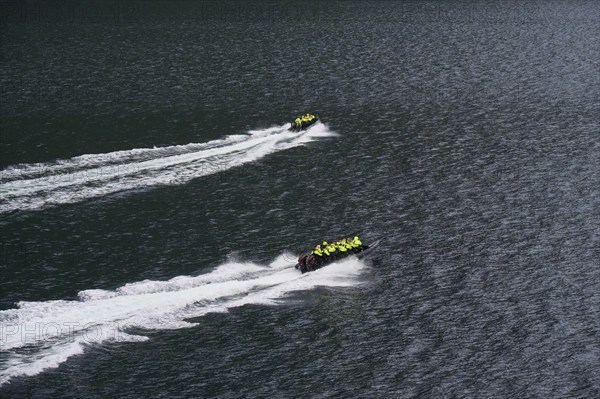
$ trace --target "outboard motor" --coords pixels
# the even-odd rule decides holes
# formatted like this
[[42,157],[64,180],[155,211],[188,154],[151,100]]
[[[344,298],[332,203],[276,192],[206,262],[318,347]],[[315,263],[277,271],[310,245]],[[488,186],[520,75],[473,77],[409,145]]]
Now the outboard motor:
[[315,259],[314,255],[310,255],[305,259],[305,263],[308,271],[312,271],[316,270],[315,265],[316,262]]
[[306,262],[307,255],[301,255],[298,260],[298,265],[297,263],[296,268],[299,268],[303,274],[304,273],[307,271]]

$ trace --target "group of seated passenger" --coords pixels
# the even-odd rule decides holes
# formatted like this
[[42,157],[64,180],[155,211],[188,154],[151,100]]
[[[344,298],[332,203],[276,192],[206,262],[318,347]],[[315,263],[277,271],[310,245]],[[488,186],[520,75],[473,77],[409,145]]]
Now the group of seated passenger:
[[294,122],[295,127],[300,128],[309,124],[316,118],[315,116],[310,114],[305,114],[307,115],[298,115]]
[[323,243],[318,245],[313,249],[312,254],[318,257],[338,257],[346,255],[349,252],[359,252],[363,249],[363,245],[357,235],[353,238],[346,238],[330,243],[323,241]]

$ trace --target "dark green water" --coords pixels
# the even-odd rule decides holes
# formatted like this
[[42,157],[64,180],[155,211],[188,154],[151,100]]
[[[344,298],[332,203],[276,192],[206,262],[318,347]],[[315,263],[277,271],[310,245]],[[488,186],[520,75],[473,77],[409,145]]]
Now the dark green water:
[[[598,2],[342,2],[181,2],[0,3],[1,163],[0,396],[8,398],[275,397],[490,397],[600,397],[600,122],[600,7]],[[365,263],[354,260],[301,276],[293,267],[295,256],[318,240],[359,233],[365,242],[383,237],[382,245]],[[299,135],[287,132],[285,123],[298,112],[317,113],[323,122]]]

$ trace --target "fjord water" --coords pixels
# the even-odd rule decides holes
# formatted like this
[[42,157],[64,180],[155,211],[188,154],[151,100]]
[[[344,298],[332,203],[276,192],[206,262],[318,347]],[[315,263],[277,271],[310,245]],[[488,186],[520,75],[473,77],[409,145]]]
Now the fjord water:
[[[596,397],[600,395],[600,185],[599,2],[380,2],[216,3],[185,2],[103,2],[75,8],[72,3],[3,3],[0,53],[2,158],[0,217],[2,244],[0,291],[0,396],[9,398],[170,397]],[[382,245],[367,261],[348,260],[303,276],[293,268],[296,255],[317,240],[358,233],[366,241],[382,237]],[[315,112],[322,121],[304,133],[287,132],[285,123],[298,112]]]

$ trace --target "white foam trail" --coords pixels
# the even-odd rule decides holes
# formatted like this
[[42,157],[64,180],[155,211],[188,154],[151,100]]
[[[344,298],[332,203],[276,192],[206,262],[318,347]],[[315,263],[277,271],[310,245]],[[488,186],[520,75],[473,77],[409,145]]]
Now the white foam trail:
[[286,125],[251,131],[244,135],[234,135],[204,143],[191,143],[186,145],[118,151],[104,154],[89,154],[48,163],[34,164],[18,164],[3,170],[0,176],[0,213],[18,210],[31,210],[53,205],[79,202],[83,200],[122,191],[154,186],[183,184],[195,178],[227,170],[233,167],[258,160],[271,153],[302,145],[319,137],[336,135],[319,122],[306,131],[296,132],[289,132]]
[[55,368],[72,356],[83,353],[86,345],[110,342],[141,341],[149,339],[142,335],[134,335],[126,333],[130,328],[141,329],[175,329],[191,327],[197,324],[186,320],[199,317],[211,312],[224,312],[229,309],[247,304],[276,304],[278,299],[293,291],[312,289],[317,286],[341,287],[359,284],[357,276],[365,265],[353,257],[304,275],[292,268],[286,256],[282,255],[266,267],[251,263],[227,263],[206,274],[195,276],[179,276],[167,281],[143,281],[126,285],[114,291],[98,290],[87,290],[79,293],[80,301],[59,300],[39,302],[19,302],[18,308],[0,311],[0,386],[14,377],[35,375],[49,368]]

